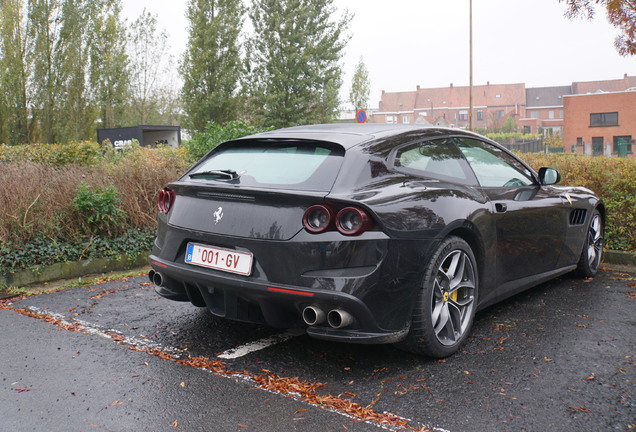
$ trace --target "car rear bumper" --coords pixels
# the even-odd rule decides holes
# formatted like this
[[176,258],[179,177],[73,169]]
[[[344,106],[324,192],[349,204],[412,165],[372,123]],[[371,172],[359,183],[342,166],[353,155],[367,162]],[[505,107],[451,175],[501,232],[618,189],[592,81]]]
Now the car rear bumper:
[[[166,298],[178,301],[189,301],[197,306],[207,307],[212,314],[219,317],[240,321],[265,324],[280,328],[307,327],[308,335],[321,339],[354,343],[392,343],[401,340],[408,331],[408,319],[398,330],[384,329],[379,325],[372,312],[363,301],[353,295],[341,292],[277,284],[269,284],[253,280],[241,280],[229,275],[185,264],[172,263],[151,254],[149,258],[152,269],[148,276],[156,284],[155,292]],[[303,318],[305,309],[309,307],[321,312],[313,324],[309,326]],[[350,322],[339,321],[335,324],[343,324],[341,328],[334,327],[332,320],[328,319],[330,312],[351,318]]]
[[[336,232],[313,235],[302,230],[290,240],[282,241],[258,238],[238,238],[194,231],[160,223],[158,235],[150,260],[159,295],[172,300],[189,301],[197,306],[207,307],[213,315],[240,321],[265,324],[280,328],[307,327],[308,334],[316,338],[364,343],[388,343],[400,340],[406,333],[420,286],[425,265],[436,245],[437,239],[393,239],[379,231],[369,231],[360,236],[348,237]],[[186,263],[186,248],[192,242],[253,254],[252,274],[246,275],[236,274]],[[309,307],[315,308],[319,316],[309,324],[302,314]],[[330,325],[328,317],[333,310],[335,316],[342,311],[343,325]]]

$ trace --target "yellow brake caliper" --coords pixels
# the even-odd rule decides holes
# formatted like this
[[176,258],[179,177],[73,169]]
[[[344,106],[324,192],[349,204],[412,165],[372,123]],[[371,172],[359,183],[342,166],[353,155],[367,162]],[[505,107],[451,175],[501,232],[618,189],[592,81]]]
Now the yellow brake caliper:
[[451,299],[455,302],[457,302],[458,298],[458,290],[454,290],[450,295]]

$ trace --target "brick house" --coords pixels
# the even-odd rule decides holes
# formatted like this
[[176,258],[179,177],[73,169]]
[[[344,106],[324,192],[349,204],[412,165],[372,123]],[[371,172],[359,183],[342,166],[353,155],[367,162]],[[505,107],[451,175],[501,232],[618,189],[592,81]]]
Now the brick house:
[[[469,123],[469,86],[458,87],[451,84],[451,87],[423,89],[418,86],[415,91],[397,92],[383,92],[380,100],[378,111],[370,117],[369,122],[374,123],[393,123],[406,124],[410,123],[447,125],[453,127],[467,128]],[[508,116],[525,116],[525,84],[499,84],[493,85],[489,84],[473,87],[473,128],[499,128]]]
[[[621,154],[617,151],[629,138],[630,142],[625,146],[631,156],[631,139],[636,136],[636,132],[630,125],[636,126],[632,110],[636,110],[636,91],[627,91],[636,88],[636,76],[623,75],[623,79],[580,82],[575,82],[567,86],[525,88],[525,84],[505,84],[473,86],[473,129],[498,129],[509,117],[513,116],[519,130],[525,133],[559,133],[564,137],[565,152],[574,151],[590,154]],[[368,120],[373,123],[407,123],[430,124],[463,128],[468,128],[469,87],[455,87],[451,83],[451,87],[423,89],[418,86],[415,91],[397,92],[382,92],[379,108]],[[613,113],[618,116],[620,124],[595,124],[614,120]],[[603,115],[598,120],[596,114],[600,115],[610,113],[609,120]],[[594,97],[612,93],[616,96]],[[603,139],[603,149],[599,150]],[[608,132],[600,135],[600,131]]]
[[625,91],[632,88],[636,88],[636,76],[629,76],[625,73],[622,79],[579,82],[572,82],[572,94],[591,94],[601,92],[618,92]]
[[572,86],[560,86],[558,87],[551,87],[529,88],[526,91],[526,117],[518,120],[517,124],[521,132],[535,134],[544,131],[544,133],[562,133],[564,124],[564,114],[563,97],[572,94]]
[[632,149],[636,135],[636,86],[633,90],[602,93],[570,95],[564,97],[565,126],[563,134],[563,139],[565,150],[590,155],[601,155],[610,156],[614,155],[634,157]]

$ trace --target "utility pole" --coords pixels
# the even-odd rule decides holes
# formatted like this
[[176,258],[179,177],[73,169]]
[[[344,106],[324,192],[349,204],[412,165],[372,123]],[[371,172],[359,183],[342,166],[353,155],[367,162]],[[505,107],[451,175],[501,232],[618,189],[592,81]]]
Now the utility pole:
[[472,8],[472,0],[469,0],[469,130],[473,131],[473,38],[472,15],[473,17]]

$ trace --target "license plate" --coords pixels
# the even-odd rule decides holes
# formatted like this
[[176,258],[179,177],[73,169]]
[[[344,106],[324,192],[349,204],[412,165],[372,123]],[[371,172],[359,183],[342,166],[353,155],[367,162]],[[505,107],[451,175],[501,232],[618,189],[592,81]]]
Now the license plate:
[[194,243],[188,243],[186,251],[185,262],[191,264],[237,274],[248,276],[251,274],[253,257],[252,254]]

